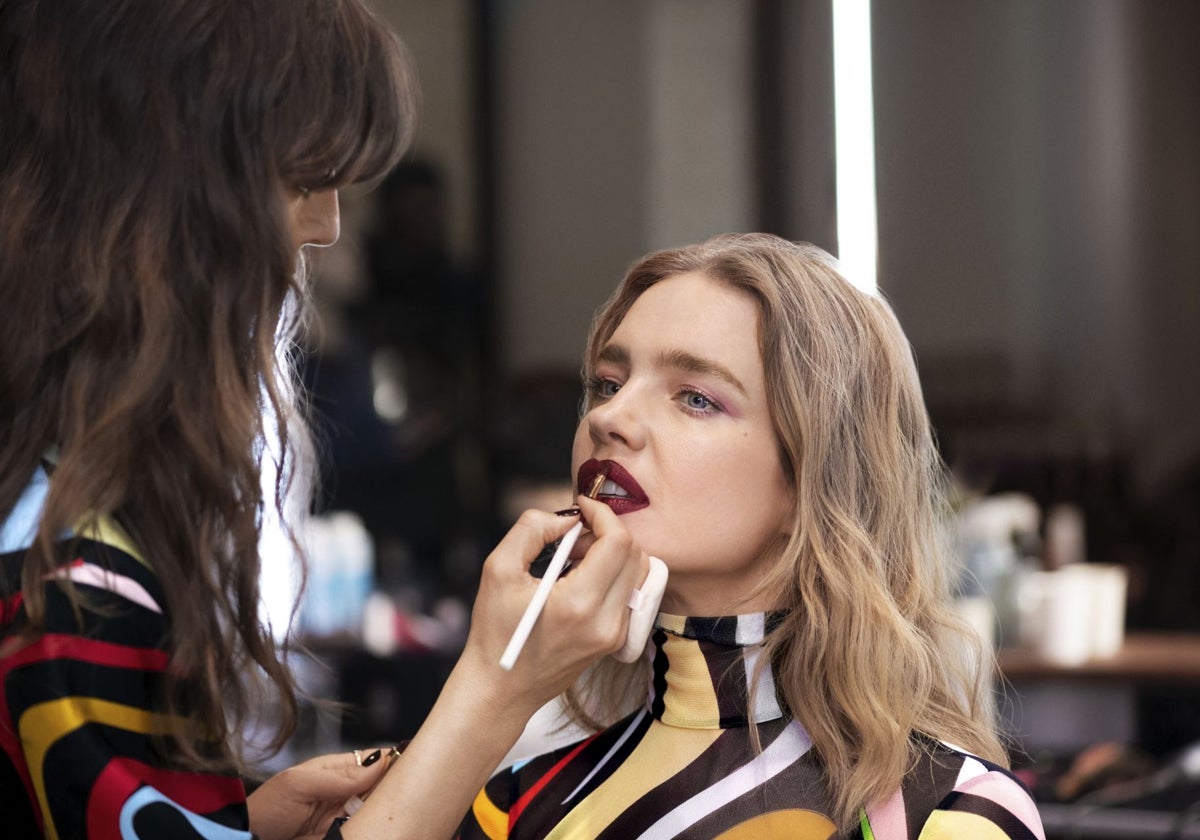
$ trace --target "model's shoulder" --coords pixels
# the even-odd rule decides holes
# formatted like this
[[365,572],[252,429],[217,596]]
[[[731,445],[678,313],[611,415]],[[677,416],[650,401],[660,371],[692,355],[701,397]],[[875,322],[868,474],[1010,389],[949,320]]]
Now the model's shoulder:
[[926,818],[915,822],[920,828],[918,840],[943,840],[965,837],[1019,838],[1023,840],[1043,840],[1044,832],[1035,802],[1028,788],[1008,769],[947,744],[933,743],[925,750],[921,760],[905,782],[917,788],[927,787],[921,799],[932,806]]

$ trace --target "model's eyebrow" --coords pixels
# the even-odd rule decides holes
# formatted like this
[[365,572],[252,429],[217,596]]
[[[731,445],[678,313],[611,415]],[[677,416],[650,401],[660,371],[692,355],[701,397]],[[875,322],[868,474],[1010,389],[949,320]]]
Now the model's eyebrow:
[[726,382],[746,396],[746,388],[734,374],[723,366],[715,362],[681,350],[670,350],[659,354],[658,363],[664,366],[674,368],[682,371],[704,375],[713,376]]
[[624,367],[628,367],[630,363],[630,355],[628,351],[624,346],[612,343],[608,343],[598,352],[596,363],[604,362]]
[[[682,350],[670,350],[660,353],[656,360],[658,365],[690,373],[713,376],[731,385],[743,394],[747,396],[747,389],[731,371],[714,361],[700,357]],[[630,354],[627,348],[619,344],[609,343],[599,351],[596,362],[604,362],[625,367],[630,366]]]

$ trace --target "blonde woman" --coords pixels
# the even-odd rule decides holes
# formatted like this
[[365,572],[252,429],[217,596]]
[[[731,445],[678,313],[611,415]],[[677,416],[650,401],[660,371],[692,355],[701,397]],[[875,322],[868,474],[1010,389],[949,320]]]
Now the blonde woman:
[[888,305],[846,283],[824,251],[765,235],[732,235],[650,255],[635,264],[593,322],[585,357],[586,401],[574,444],[573,465],[580,488],[602,469],[609,477],[600,495],[644,550],[665,560],[671,574],[646,659],[631,669],[605,662],[568,696],[577,721],[598,730],[591,738],[501,772],[482,790],[463,826],[463,838],[859,838],[881,840],[1044,837],[1038,813],[1027,791],[1008,772],[990,712],[989,660],[973,646],[947,604],[950,563],[940,537],[944,512],[941,465],[933,443],[910,348]]

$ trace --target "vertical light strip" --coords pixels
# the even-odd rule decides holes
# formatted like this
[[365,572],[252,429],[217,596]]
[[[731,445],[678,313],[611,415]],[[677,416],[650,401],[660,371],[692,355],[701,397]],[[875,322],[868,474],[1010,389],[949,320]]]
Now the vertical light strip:
[[875,167],[870,10],[870,0],[832,0],[834,45],[834,76],[838,249],[842,271],[853,284],[871,294],[877,293],[877,239]]

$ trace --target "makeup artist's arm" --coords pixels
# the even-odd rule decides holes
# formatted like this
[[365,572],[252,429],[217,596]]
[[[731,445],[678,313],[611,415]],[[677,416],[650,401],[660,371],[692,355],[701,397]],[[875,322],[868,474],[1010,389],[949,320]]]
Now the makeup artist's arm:
[[601,503],[581,497],[580,504],[592,532],[574,553],[587,552],[571,574],[559,580],[512,672],[501,670],[498,661],[537,584],[527,569],[544,544],[561,537],[578,519],[534,511],[526,512],[486,561],[466,647],[435,705],[419,732],[361,809],[341,830],[345,840],[372,838],[447,838],[453,835],[473,799],[517,739],[534,711],[567,688],[591,662],[620,648],[628,625],[628,598],[646,576],[648,562],[610,509]]

